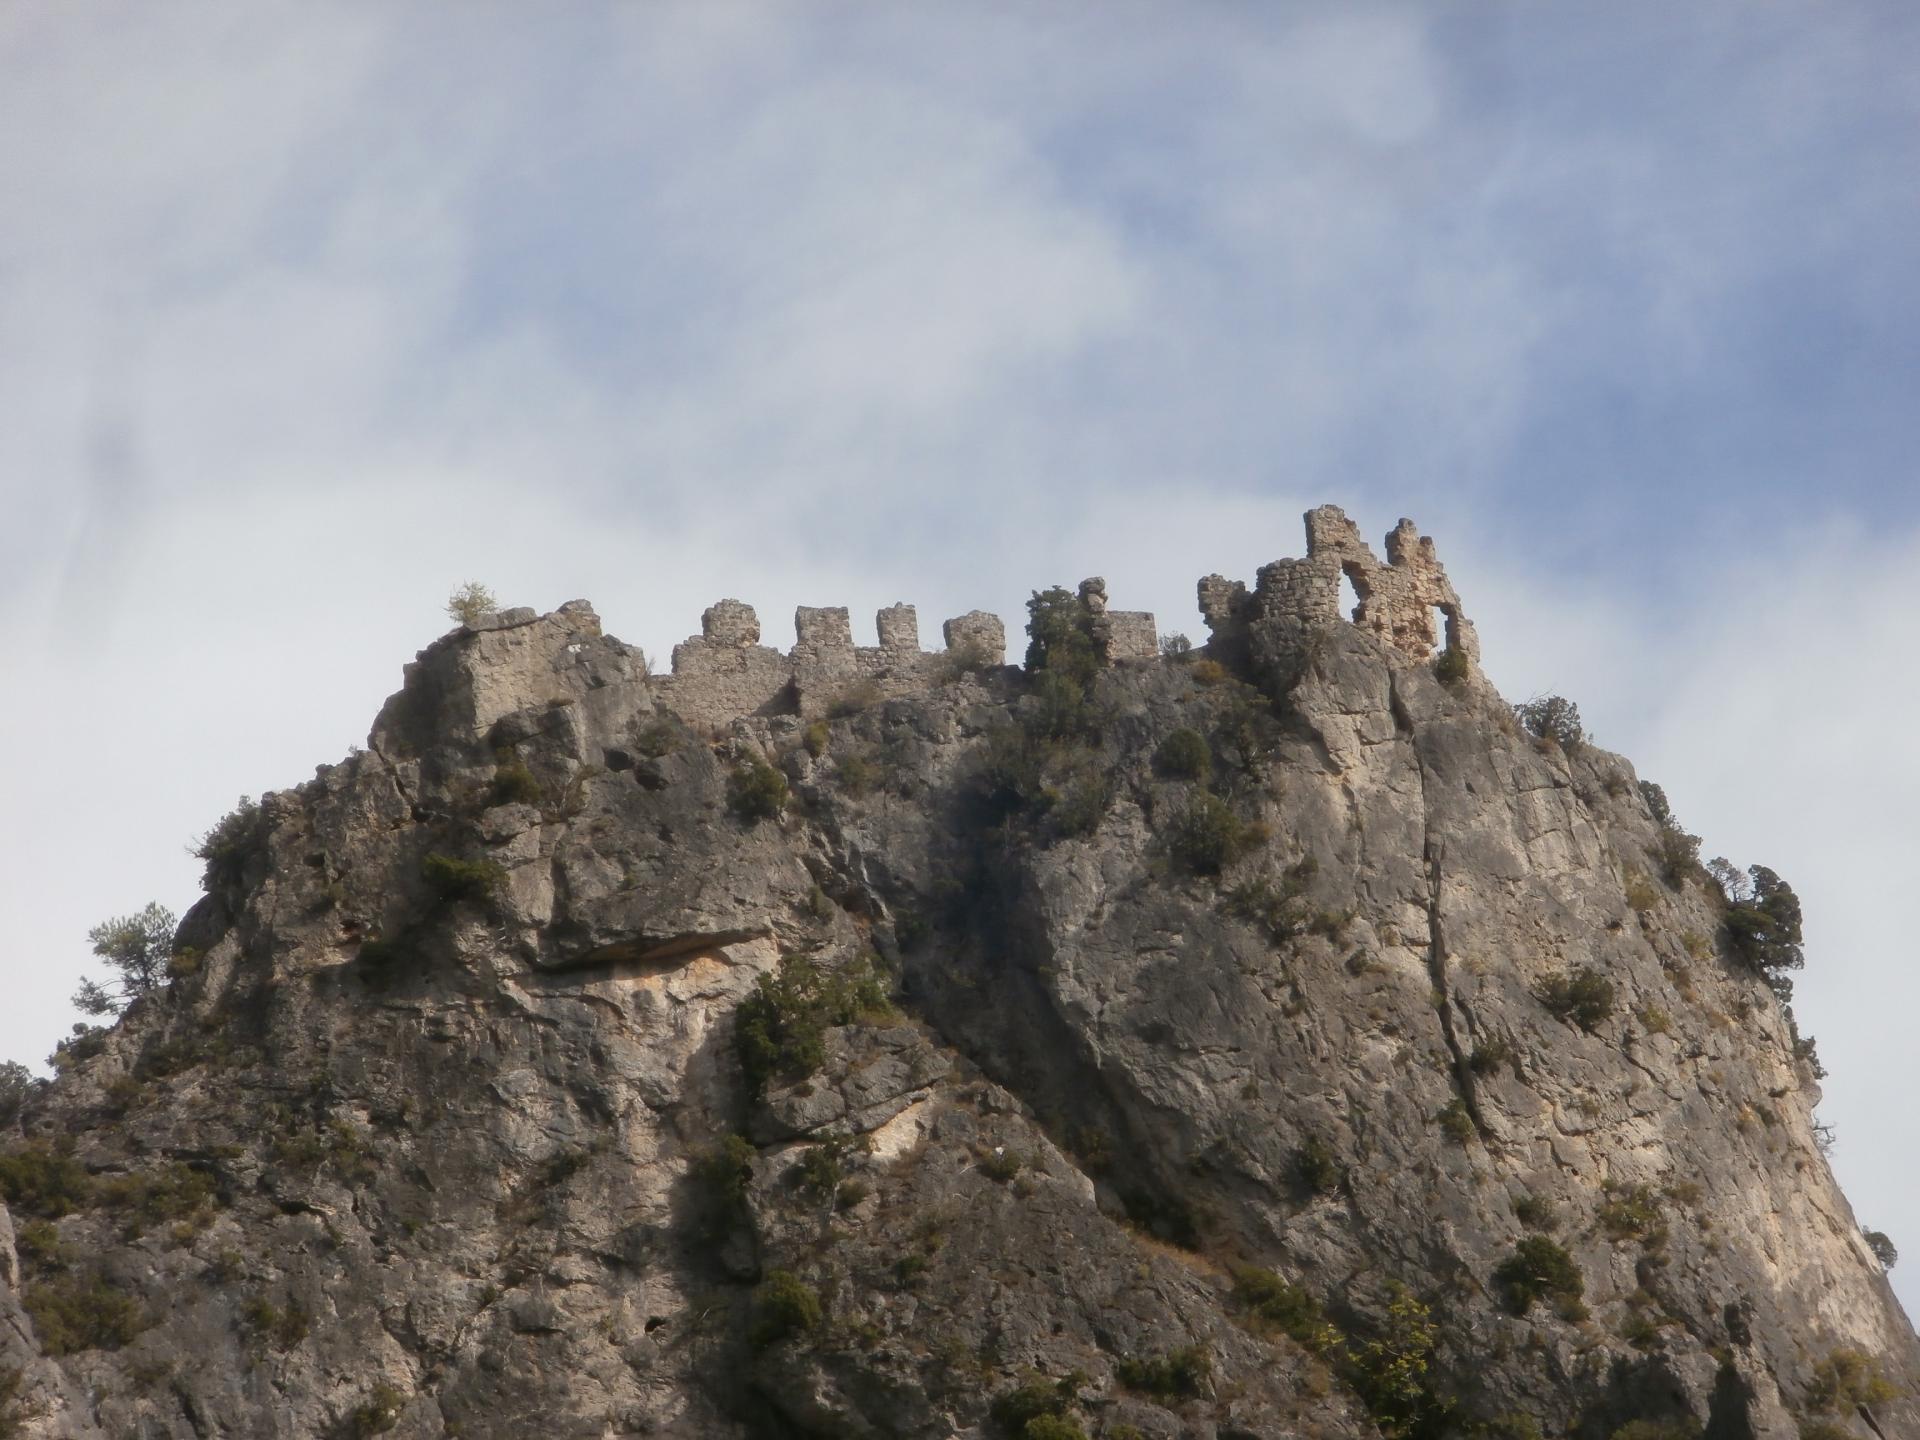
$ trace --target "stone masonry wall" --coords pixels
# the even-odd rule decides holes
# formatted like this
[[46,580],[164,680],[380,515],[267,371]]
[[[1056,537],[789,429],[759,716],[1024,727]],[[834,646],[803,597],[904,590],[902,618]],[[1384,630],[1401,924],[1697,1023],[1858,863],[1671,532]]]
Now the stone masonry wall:
[[[1211,633],[1213,654],[1230,665],[1269,665],[1297,654],[1307,632],[1347,618],[1416,661],[1431,657],[1442,641],[1433,613],[1443,615],[1445,643],[1477,662],[1478,640],[1429,540],[1404,518],[1386,539],[1384,562],[1370,549],[1345,513],[1331,504],[1306,513],[1307,555],[1261,566],[1253,587],[1214,574],[1198,582],[1199,607]],[[940,657],[921,650],[915,607],[899,603],[877,612],[877,646],[855,645],[847,607],[798,607],[795,617],[795,644],[788,655],[760,643],[760,624],[752,606],[726,598],[704,612],[701,634],[673,647],[671,675],[657,677],[661,701],[694,725],[719,726],[741,716],[775,714],[821,715],[842,701],[865,702],[913,693],[925,686]],[[1157,660],[1158,630],[1151,612],[1110,610],[1105,579],[1091,576],[1078,587],[1104,664]],[[1006,663],[1007,632],[1000,617],[976,610],[943,623],[947,651],[980,666]],[[1360,603],[1351,618],[1340,615],[1340,580],[1350,579]]]
[[[1417,661],[1431,657],[1442,642],[1433,618],[1436,610],[1444,617],[1445,643],[1477,663],[1479,643],[1428,537],[1420,535],[1412,520],[1402,519],[1386,540],[1387,561],[1383,564],[1360,536],[1357,527],[1338,507],[1327,505],[1306,513],[1307,557],[1283,560],[1261,567],[1251,593],[1245,584],[1213,574],[1198,584],[1199,607],[1213,637],[1213,648],[1230,661],[1273,662],[1298,649],[1305,632],[1347,618]],[[1351,617],[1340,616],[1340,579],[1350,580],[1359,603]]]

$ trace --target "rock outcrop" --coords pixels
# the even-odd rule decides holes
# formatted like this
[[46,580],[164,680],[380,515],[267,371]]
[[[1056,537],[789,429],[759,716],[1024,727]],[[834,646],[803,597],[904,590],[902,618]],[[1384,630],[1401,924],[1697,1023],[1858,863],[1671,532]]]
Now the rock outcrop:
[[[228,819],[164,987],[64,1049],[59,1077],[20,1107],[0,1181],[0,1434],[43,1436],[1327,1437],[1484,1435],[1787,1440],[1807,1432],[1920,1439],[1920,1349],[1819,1150],[1814,1073],[1775,995],[1727,939],[1725,902],[1619,755],[1530,736],[1476,670],[1477,640],[1428,542],[1403,521],[1379,562],[1330,506],[1309,514],[1309,556],[1199,587],[1212,644],[1160,659],[1151,616],[1107,610],[1104,582],[1081,586],[1073,630],[1037,676],[1009,667],[995,616],[948,621],[948,654],[924,655],[910,606],[881,612],[878,647],[855,647],[845,610],[803,609],[791,655],[763,646],[752,610],[723,600],[659,677],[582,603],[492,617],[429,645],[376,721],[366,750]],[[1342,573],[1362,600],[1353,622],[1336,612]]]

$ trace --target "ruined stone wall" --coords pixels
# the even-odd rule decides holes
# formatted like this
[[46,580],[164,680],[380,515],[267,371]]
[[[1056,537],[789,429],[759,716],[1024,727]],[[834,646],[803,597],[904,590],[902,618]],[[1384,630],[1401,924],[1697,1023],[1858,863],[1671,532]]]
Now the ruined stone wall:
[[[877,646],[858,646],[853,642],[848,608],[800,606],[795,612],[795,647],[787,654],[760,644],[760,626],[753,608],[730,598],[710,607],[702,617],[702,634],[673,647],[671,674],[654,678],[659,701],[695,727],[718,727],[742,716],[780,714],[820,716],[842,701],[868,702],[922,691],[945,657],[920,649],[916,608],[906,603],[885,607],[876,614]],[[944,633],[950,650],[964,650],[978,666],[1000,666],[1005,661],[1005,631],[999,617],[977,611],[945,622]]]
[[1079,584],[1079,597],[1090,613],[1093,638],[1103,661],[1110,664],[1128,660],[1155,659],[1158,655],[1158,634],[1154,616],[1149,612],[1108,610],[1106,584],[1104,577],[1090,577]]
[[778,713],[790,708],[791,662],[775,648],[759,645],[760,626],[753,608],[737,600],[725,599],[708,608],[702,616],[702,634],[673,647],[671,676],[656,679],[662,702],[695,726],[715,726],[741,716]]
[[[798,607],[795,616],[795,644],[789,654],[760,644],[760,626],[752,606],[727,598],[703,614],[702,633],[673,648],[671,674],[655,679],[660,701],[696,726],[718,727],[742,716],[775,714],[824,715],[840,703],[867,703],[916,693],[949,672],[954,658],[976,667],[1001,666],[1007,659],[1007,628],[998,616],[975,610],[942,625],[949,658],[921,650],[915,607],[899,603],[877,612],[877,646],[855,645],[847,607]],[[1433,613],[1444,616],[1445,641],[1476,662],[1479,644],[1429,540],[1404,519],[1387,538],[1382,562],[1339,507],[1323,506],[1306,513],[1307,555],[1262,566],[1252,587],[1214,575],[1199,581],[1198,598],[1215,657],[1232,666],[1279,667],[1296,660],[1309,632],[1348,618],[1412,660],[1426,660],[1442,642]],[[1158,630],[1152,613],[1109,609],[1106,580],[1091,576],[1078,587],[1102,663],[1112,665],[1158,660]],[[1359,602],[1351,618],[1340,614],[1340,581],[1350,579]]]
[[[1386,539],[1386,563],[1377,557],[1342,510],[1329,504],[1306,513],[1307,557],[1281,560],[1260,568],[1253,590],[1214,574],[1198,582],[1199,607],[1213,637],[1212,648],[1229,662],[1250,660],[1256,664],[1275,662],[1297,651],[1306,633],[1347,618],[1415,661],[1430,658],[1442,642],[1433,618],[1436,610],[1444,617],[1445,643],[1477,663],[1478,640],[1428,538],[1420,535],[1411,520],[1402,519]],[[1340,580],[1350,580],[1359,603],[1350,617],[1340,615]]]

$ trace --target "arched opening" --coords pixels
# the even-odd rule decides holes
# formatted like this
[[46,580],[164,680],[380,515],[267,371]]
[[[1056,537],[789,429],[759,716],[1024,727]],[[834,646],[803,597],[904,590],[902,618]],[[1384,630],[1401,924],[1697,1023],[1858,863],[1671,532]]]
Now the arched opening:
[[1430,624],[1435,650],[1453,648],[1455,640],[1455,628],[1452,618],[1443,607],[1437,605],[1430,608]]
[[1360,618],[1360,609],[1363,597],[1357,589],[1352,571],[1343,569],[1339,583],[1339,614],[1343,617],[1357,622]]

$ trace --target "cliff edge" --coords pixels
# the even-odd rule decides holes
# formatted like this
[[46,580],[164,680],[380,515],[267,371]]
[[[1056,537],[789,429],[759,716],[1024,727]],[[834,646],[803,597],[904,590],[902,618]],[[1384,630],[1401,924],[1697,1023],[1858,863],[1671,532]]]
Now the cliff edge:
[[658,676],[583,604],[481,617],[422,650],[358,754],[227,818],[208,850],[208,893],[179,928],[169,983],[64,1050],[58,1078],[19,1107],[0,1171],[0,1435],[61,1436],[1291,1437],[1920,1438],[1920,1348],[1816,1143],[1814,1067],[1716,883],[1627,761],[1568,735],[1532,734],[1478,672],[1478,639],[1429,542],[1403,521],[1379,559],[1337,509],[1309,513],[1307,556],[1198,586],[1209,643],[1162,655],[1152,616],[1109,609],[1103,582],[1036,594],[1026,666],[1008,666],[1001,621],[978,612],[946,623],[946,651],[922,653],[911,606],[880,612],[877,647],[854,646],[845,610],[801,609],[790,654],[762,646],[752,610],[724,600]]

